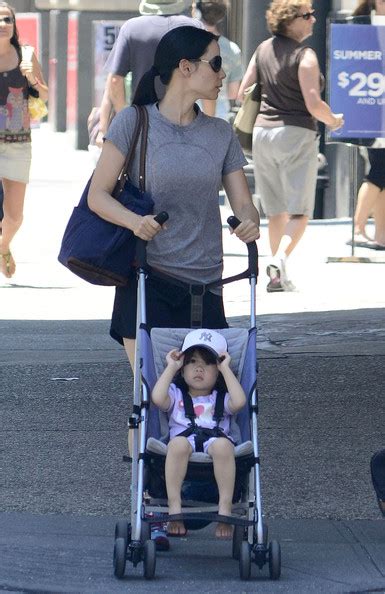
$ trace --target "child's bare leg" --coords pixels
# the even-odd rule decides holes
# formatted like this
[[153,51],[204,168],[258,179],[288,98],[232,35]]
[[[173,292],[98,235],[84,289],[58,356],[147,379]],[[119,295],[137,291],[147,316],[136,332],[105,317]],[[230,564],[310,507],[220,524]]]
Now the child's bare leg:
[[[172,515],[181,513],[181,487],[186,474],[188,461],[192,452],[192,447],[186,437],[181,437],[177,436],[170,441],[168,445],[165,467],[165,472],[169,511],[169,514]],[[182,521],[170,521],[167,527],[168,533],[172,535],[185,535],[186,531],[185,527]]]
[[[218,511],[220,515],[231,515],[231,511],[235,479],[235,468],[234,447],[230,440],[223,438],[218,438],[208,446],[208,453],[213,459],[214,473],[218,488],[219,494],[219,507]],[[216,530],[216,536],[222,538],[231,538],[233,531],[232,524],[218,523]]]

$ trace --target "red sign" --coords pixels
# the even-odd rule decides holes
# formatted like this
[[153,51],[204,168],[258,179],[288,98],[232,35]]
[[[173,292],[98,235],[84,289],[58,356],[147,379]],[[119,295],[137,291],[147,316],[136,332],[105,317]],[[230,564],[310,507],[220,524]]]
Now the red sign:
[[67,65],[67,129],[76,129],[77,123],[78,84],[78,18],[79,12],[71,11],[68,16],[68,32]]
[[35,49],[35,53],[40,61],[40,31],[41,33],[40,24],[40,14],[36,13],[17,13],[16,20],[17,27],[19,34],[19,38],[21,45],[32,45]]

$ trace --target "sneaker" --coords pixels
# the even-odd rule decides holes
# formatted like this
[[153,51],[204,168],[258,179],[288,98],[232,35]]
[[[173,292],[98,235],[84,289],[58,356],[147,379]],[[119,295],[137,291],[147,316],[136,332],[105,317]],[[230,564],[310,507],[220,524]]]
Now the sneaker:
[[165,529],[163,524],[152,524],[151,529],[151,540],[155,541],[157,551],[168,551],[170,547],[169,540]]
[[280,272],[279,268],[274,265],[269,265],[266,270],[267,274],[270,278],[270,280],[266,288],[268,292],[283,292],[284,289],[281,283],[280,276]]
[[286,273],[285,264],[282,259],[279,266],[274,264],[269,265],[266,270],[267,274],[270,278],[270,280],[267,286],[267,292],[291,292],[296,291],[296,288],[292,282],[287,277]]

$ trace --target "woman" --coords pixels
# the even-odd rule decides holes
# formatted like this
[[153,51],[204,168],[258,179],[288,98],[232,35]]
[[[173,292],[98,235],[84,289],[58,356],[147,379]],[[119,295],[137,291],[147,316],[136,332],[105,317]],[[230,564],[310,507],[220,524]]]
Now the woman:
[[[205,30],[189,26],[182,26],[169,31],[161,40],[156,50],[153,67],[142,77],[132,102],[137,105],[145,105],[149,116],[149,131],[146,158],[146,188],[155,200],[155,212],[167,211],[170,217],[166,228],[162,228],[151,215],[141,217],[128,210],[110,196],[130,145],[136,117],[134,107],[127,107],[117,114],[109,128],[100,158],[93,177],[88,200],[90,208],[107,220],[131,229],[136,236],[149,242],[147,248],[148,263],[155,272],[166,275],[166,279],[150,275],[147,282],[147,322],[150,327],[189,327],[191,298],[186,284],[207,284],[221,277],[223,256],[221,223],[218,199],[218,193],[222,182],[235,215],[242,221],[234,233],[244,242],[255,241],[259,236],[259,215],[252,202],[243,169],[246,162],[238,141],[228,123],[218,118],[208,117],[200,111],[195,102],[199,99],[216,100],[225,75],[222,69],[217,36]],[[129,360],[133,365],[136,324],[136,288],[133,281],[129,287],[117,288],[111,326],[111,335],[125,346]],[[211,328],[227,327],[221,293],[207,291],[204,296],[202,325]],[[154,81],[158,75],[167,89],[164,97],[159,103],[154,88]],[[133,183],[138,183],[138,153],[132,169]]]
[[[354,217],[355,227],[355,232],[354,241],[356,246],[380,250],[385,250],[385,149],[368,149],[368,156],[370,164],[370,170],[358,193],[357,205]],[[385,24],[385,0],[362,0],[353,13],[354,17],[367,16],[371,18],[366,22],[376,24],[376,16],[383,17],[382,24]],[[372,212],[374,216],[375,228],[374,240],[367,236],[366,229],[367,221]]]
[[312,34],[316,14],[308,0],[273,0],[266,14],[267,23],[273,37],[263,42],[257,49],[250,62],[240,89],[240,98],[246,88],[256,80],[257,74],[262,85],[262,99],[260,112],[256,120],[253,136],[253,154],[256,184],[260,193],[263,209],[269,220],[269,238],[273,260],[267,268],[268,279],[267,292],[294,291],[294,284],[287,278],[286,261],[302,237],[314,207],[318,160],[318,147],[317,120],[327,125],[330,129],[335,130],[343,125],[342,114],[333,114],[330,108],[321,98],[322,79],[317,58],[313,50],[300,44]]
[[22,223],[25,192],[28,181],[31,161],[31,139],[30,120],[28,110],[28,88],[31,87],[38,92],[40,97],[45,101],[48,96],[48,89],[43,77],[40,65],[34,53],[30,61],[22,58],[22,51],[19,40],[14,9],[7,2],[0,2],[0,176],[2,180],[4,192],[2,231],[0,246],[0,269],[6,278],[11,278],[15,272],[17,266],[10,250],[11,243]]

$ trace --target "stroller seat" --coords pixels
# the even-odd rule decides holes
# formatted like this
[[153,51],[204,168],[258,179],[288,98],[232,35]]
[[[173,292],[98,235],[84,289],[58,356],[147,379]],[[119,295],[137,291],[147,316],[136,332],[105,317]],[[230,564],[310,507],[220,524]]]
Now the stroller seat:
[[[164,471],[169,435],[168,415],[150,404],[145,456],[146,466],[146,487],[153,498],[158,499],[166,497]],[[238,499],[249,472],[255,462],[253,444],[250,438],[248,421],[242,423],[242,412],[248,417],[248,411],[244,410],[231,418],[230,429],[230,435],[235,443],[236,479],[234,499]],[[165,365],[166,355],[171,349],[180,349],[185,336],[192,329],[183,329],[153,328],[151,332],[151,339],[154,365],[152,386],[163,371]],[[241,381],[248,343],[248,330],[243,328],[217,329],[226,339],[231,360],[231,368],[236,375]],[[212,457],[202,452],[193,452],[190,457],[187,470],[186,481],[203,482],[214,481]]]

